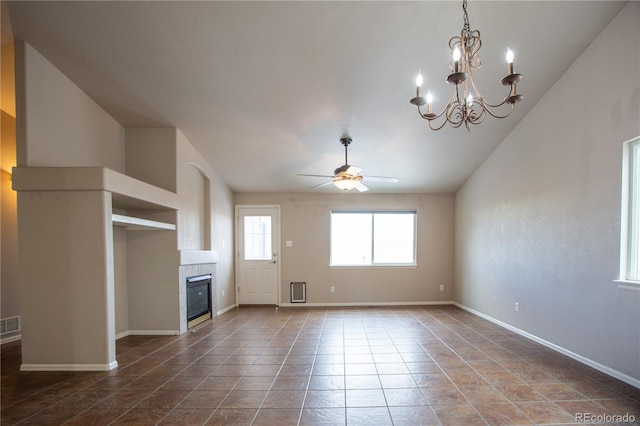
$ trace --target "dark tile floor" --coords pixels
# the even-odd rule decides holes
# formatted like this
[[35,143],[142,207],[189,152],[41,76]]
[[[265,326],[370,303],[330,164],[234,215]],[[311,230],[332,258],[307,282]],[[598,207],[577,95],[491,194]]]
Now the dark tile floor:
[[19,372],[20,343],[2,345],[1,425],[118,425],[122,424],[201,425],[370,425],[573,424],[580,422],[576,415],[633,415],[637,425],[640,418],[640,390],[619,381],[453,306],[431,307],[340,309],[298,309],[246,308],[230,311],[200,326],[194,333],[169,337],[131,336],[117,341],[118,369],[108,372]]

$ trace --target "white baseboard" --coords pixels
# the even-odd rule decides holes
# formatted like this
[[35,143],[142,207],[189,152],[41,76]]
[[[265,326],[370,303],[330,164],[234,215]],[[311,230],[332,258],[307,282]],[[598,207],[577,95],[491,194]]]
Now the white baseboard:
[[453,304],[464,310],[482,318],[540,344],[586,365],[635,387],[640,389],[640,380],[613,369],[569,350],[524,331],[510,325],[480,312],[458,303]]
[[151,336],[176,336],[180,334],[179,330],[129,330],[127,335],[142,335],[142,336],[146,335]]
[[439,305],[451,305],[455,303],[452,301],[432,301],[428,302],[355,302],[333,303],[283,303],[279,304],[279,307],[296,307],[300,308],[309,307],[366,307],[389,306],[416,306]]
[[118,340],[124,337],[126,337],[130,335],[128,330],[123,332],[122,332],[115,335],[115,339]]
[[3,344],[12,342],[16,341],[21,340],[21,334],[17,334],[19,335],[10,336],[5,338],[3,338],[0,340],[0,344]]
[[232,304],[221,310],[217,311],[216,315],[220,315],[224,314],[224,313],[236,308],[237,306],[236,304]]
[[175,336],[181,334],[176,330],[128,330],[123,332],[116,334],[115,338],[116,340],[120,339],[124,337],[138,335],[145,336]]
[[117,360],[108,364],[21,364],[20,371],[110,371],[118,366]]

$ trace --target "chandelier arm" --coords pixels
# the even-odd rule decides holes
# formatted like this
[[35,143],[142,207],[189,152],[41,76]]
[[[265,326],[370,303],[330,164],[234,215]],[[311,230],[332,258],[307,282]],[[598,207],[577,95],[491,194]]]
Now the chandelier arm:
[[509,97],[507,95],[501,102],[497,104],[492,104],[483,99],[483,103],[488,107],[493,108],[498,108],[504,105],[507,101]]
[[420,116],[424,119],[431,121],[436,120],[443,115],[446,110],[446,106],[440,113],[436,114],[430,113],[433,115],[429,115],[429,113],[423,113],[419,105],[418,107],[418,112]]
[[428,121],[428,125],[430,129],[436,131],[441,129],[448,123],[450,123],[445,118],[439,126],[435,127],[432,126],[432,124],[434,120],[430,120]]
[[436,127],[433,127],[432,123],[433,123],[443,116],[447,110],[447,106],[439,113],[432,116],[428,116],[427,114],[421,112],[420,107],[418,107],[418,111],[421,117],[422,118],[428,121],[429,128],[432,130],[440,130],[446,124],[450,122],[446,117],[442,120],[442,124]]
[[477,96],[478,99],[483,99],[483,103],[484,102],[484,98],[480,92],[476,85],[475,78],[473,74],[473,69],[470,65],[468,73],[469,77],[468,80],[470,80],[472,88]]
[[483,103],[480,103],[481,109],[480,107],[480,112],[481,113],[476,116],[471,116],[470,120],[469,121],[473,124],[479,124],[483,122],[488,112],[490,113]]
[[508,101],[509,97],[513,92],[513,88],[509,88],[509,93],[500,103],[494,104],[490,103],[483,97],[478,89],[477,89],[472,69],[469,69],[469,79],[473,88],[475,92],[482,104],[489,114],[495,118],[505,118],[509,116],[513,110],[513,103],[511,110],[507,115],[503,116],[498,115],[491,112],[489,108],[498,108],[504,105]]
[[515,108],[515,104],[511,104],[511,108],[507,114],[503,115],[494,114],[490,109],[486,108],[485,109],[487,113],[493,117],[498,119],[502,119],[508,117],[513,112]]
[[[446,120],[451,126],[455,128],[460,127],[461,124],[466,121],[466,113],[463,109],[467,107],[457,100],[451,100],[447,105],[447,109]],[[458,115],[458,120],[453,119],[454,115]]]

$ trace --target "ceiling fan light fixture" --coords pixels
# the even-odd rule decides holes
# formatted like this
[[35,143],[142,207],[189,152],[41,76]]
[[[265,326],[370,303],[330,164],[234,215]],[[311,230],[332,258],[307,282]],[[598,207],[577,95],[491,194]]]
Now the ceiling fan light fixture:
[[349,165],[348,158],[348,147],[352,141],[351,138],[344,137],[339,140],[345,149],[345,161],[343,165],[335,169],[333,175],[297,174],[301,176],[322,177],[331,178],[331,180],[313,187],[311,189],[321,187],[332,184],[343,191],[347,191],[354,189],[360,192],[365,192],[370,189],[360,181],[364,179],[373,181],[398,183],[398,179],[393,177],[377,176],[364,176],[359,174],[363,169],[357,166]]
[[357,186],[359,182],[359,179],[343,178],[338,178],[333,181],[334,185],[338,188],[345,191],[351,190]]

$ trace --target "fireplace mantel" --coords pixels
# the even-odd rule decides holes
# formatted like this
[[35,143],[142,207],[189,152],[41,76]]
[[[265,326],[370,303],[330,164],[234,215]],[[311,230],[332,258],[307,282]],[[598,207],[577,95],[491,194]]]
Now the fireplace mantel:
[[180,250],[180,265],[210,264],[219,262],[219,253],[215,250]]

